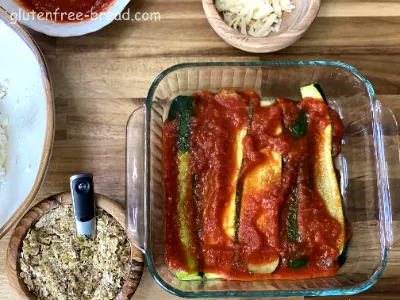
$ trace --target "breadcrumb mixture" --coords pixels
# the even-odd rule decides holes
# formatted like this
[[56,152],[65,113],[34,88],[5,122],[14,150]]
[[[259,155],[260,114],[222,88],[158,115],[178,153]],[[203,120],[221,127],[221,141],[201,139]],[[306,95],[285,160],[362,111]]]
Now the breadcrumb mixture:
[[21,277],[29,289],[40,299],[113,299],[120,291],[124,282],[128,277],[130,267],[131,255],[130,246],[123,228],[114,218],[99,208],[97,212],[97,231],[95,241],[82,236],[77,238],[73,235],[75,231],[72,205],[67,205],[59,207],[44,215],[28,233],[23,242],[22,251],[20,259]]

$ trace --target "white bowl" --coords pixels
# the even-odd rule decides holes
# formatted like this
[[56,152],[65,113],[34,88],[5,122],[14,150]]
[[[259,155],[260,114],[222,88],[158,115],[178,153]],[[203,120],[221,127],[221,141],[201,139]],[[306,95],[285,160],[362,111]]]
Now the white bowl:
[[0,0],[0,5],[14,17],[20,23],[34,30],[50,36],[61,37],[68,37],[85,35],[86,34],[97,31],[110,24],[117,16],[121,14],[124,9],[131,0],[117,0],[105,11],[105,15],[95,19],[90,19],[74,23],[57,23],[36,18],[32,14],[28,14],[27,11],[12,0]]
[[6,172],[5,180],[0,189],[0,238],[16,223],[27,209],[36,196],[44,178],[50,158],[54,132],[54,113],[53,98],[49,76],[42,54],[28,34],[17,24],[13,24],[9,16],[0,7],[0,85],[5,89],[7,94],[0,104],[0,111],[2,115],[8,115],[9,123],[7,128],[8,134]]

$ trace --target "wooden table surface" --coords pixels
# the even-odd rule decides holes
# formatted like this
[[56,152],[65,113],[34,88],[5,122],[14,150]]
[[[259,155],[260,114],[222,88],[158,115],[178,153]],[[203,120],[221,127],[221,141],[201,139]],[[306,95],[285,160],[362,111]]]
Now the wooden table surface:
[[[294,45],[277,53],[261,55],[245,53],[228,45],[215,34],[205,18],[200,0],[134,0],[129,6],[130,12],[161,12],[161,21],[134,22],[130,21],[117,21],[97,33],[75,38],[52,38],[36,33],[32,33],[46,57],[53,82],[56,111],[56,128],[54,148],[50,165],[45,182],[38,195],[37,201],[56,193],[68,190],[69,177],[74,173],[90,172],[94,174],[96,191],[116,200],[123,204],[125,196],[125,128],[129,115],[140,103],[139,98],[144,98],[154,78],[165,68],[180,62],[282,60],[328,60],[345,62],[357,68],[371,81],[380,100],[394,111],[400,121],[400,0],[323,0],[319,16],[304,37]],[[400,299],[400,247],[395,247],[390,253],[388,265],[381,279],[368,291],[356,296],[346,296],[341,299]],[[162,290],[146,271],[134,299],[174,299],[175,297]],[[14,295],[8,284],[4,262],[10,233],[0,243],[0,299],[13,299]]]

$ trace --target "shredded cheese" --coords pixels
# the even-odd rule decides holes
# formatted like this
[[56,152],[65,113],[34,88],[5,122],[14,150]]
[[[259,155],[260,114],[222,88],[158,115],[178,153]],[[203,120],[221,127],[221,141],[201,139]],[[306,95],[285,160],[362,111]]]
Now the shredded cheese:
[[256,37],[266,37],[272,32],[279,32],[282,20],[282,12],[291,12],[295,7],[290,0],[215,0],[215,6],[218,11],[223,13],[224,20],[229,26],[245,35]]

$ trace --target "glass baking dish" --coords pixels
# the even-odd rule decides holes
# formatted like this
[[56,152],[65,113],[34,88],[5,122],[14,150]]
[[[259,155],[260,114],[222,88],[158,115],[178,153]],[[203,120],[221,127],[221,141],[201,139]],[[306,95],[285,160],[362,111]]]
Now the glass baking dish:
[[[360,72],[348,65],[335,62],[314,61],[308,62],[203,63],[183,64],[171,67],[160,74],[152,84],[145,105],[134,112],[127,124],[127,226],[131,240],[145,255],[149,270],[154,278],[164,289],[177,296],[198,298],[203,297],[255,297],[345,295],[358,293],[372,286],[381,275],[386,265],[389,249],[398,241],[400,213],[399,207],[400,183],[400,171],[397,122],[392,112],[376,99],[372,86]],[[296,280],[230,281],[218,280],[196,281],[180,281],[166,266],[163,216],[162,125],[168,113],[171,101],[178,95],[191,95],[194,91],[207,89],[213,91],[223,88],[255,89],[263,98],[284,97],[300,101],[299,87],[318,81],[324,91],[330,106],[336,109],[342,118],[345,128],[345,134],[341,153],[335,160],[336,167],[340,172],[340,185],[346,218],[351,223],[353,235],[347,253],[347,260],[336,275],[331,277]]]

